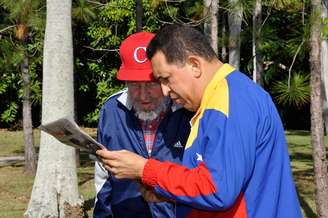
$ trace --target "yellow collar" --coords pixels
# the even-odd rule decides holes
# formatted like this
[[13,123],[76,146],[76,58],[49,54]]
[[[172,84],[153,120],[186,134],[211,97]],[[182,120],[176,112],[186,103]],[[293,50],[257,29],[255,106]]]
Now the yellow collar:
[[235,68],[228,64],[225,64],[219,68],[212,79],[206,87],[206,88],[203,94],[200,106],[191,121],[192,123],[205,108],[209,100],[212,95],[211,94],[215,89],[216,91],[217,86],[221,80],[222,80],[228,75],[235,70]]

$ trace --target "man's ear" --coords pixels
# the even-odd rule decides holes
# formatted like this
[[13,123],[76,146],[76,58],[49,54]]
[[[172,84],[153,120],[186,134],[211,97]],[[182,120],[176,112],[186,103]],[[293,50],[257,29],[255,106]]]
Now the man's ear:
[[188,67],[190,67],[190,71],[195,78],[199,78],[202,74],[202,67],[200,58],[198,56],[190,55],[187,59],[187,60],[186,64],[187,62]]

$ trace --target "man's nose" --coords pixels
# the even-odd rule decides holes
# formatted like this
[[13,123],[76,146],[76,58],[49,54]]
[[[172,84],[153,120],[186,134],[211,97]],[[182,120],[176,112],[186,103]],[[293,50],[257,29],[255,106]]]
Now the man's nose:
[[161,88],[164,96],[169,96],[170,89],[167,85],[161,84]]
[[147,90],[147,88],[144,84],[140,86],[140,99],[142,100],[146,100],[148,96],[146,95],[148,95]]

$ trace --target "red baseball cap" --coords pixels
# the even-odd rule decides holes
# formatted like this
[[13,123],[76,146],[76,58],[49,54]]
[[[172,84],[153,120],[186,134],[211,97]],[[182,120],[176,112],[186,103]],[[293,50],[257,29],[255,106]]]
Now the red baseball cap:
[[152,69],[151,63],[148,59],[146,53],[146,49],[149,43],[155,34],[147,32],[138,32],[127,37],[122,43],[119,50],[121,61],[122,62],[119,70],[116,76],[118,80],[131,81],[149,81],[153,80]]

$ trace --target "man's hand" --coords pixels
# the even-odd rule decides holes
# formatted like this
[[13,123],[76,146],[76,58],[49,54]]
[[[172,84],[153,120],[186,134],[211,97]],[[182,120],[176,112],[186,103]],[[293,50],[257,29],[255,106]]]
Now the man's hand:
[[97,155],[99,155],[103,162],[106,169],[110,171],[114,177],[115,176],[118,179],[140,179],[142,176],[143,170],[145,165],[147,161],[148,160],[134,153],[125,150],[115,151],[109,151],[105,149],[104,149],[96,151]]
[[155,202],[153,203],[159,202],[163,202],[168,200],[156,194],[151,187],[143,186],[145,185],[140,185],[140,192],[145,200],[145,201],[150,202]]

